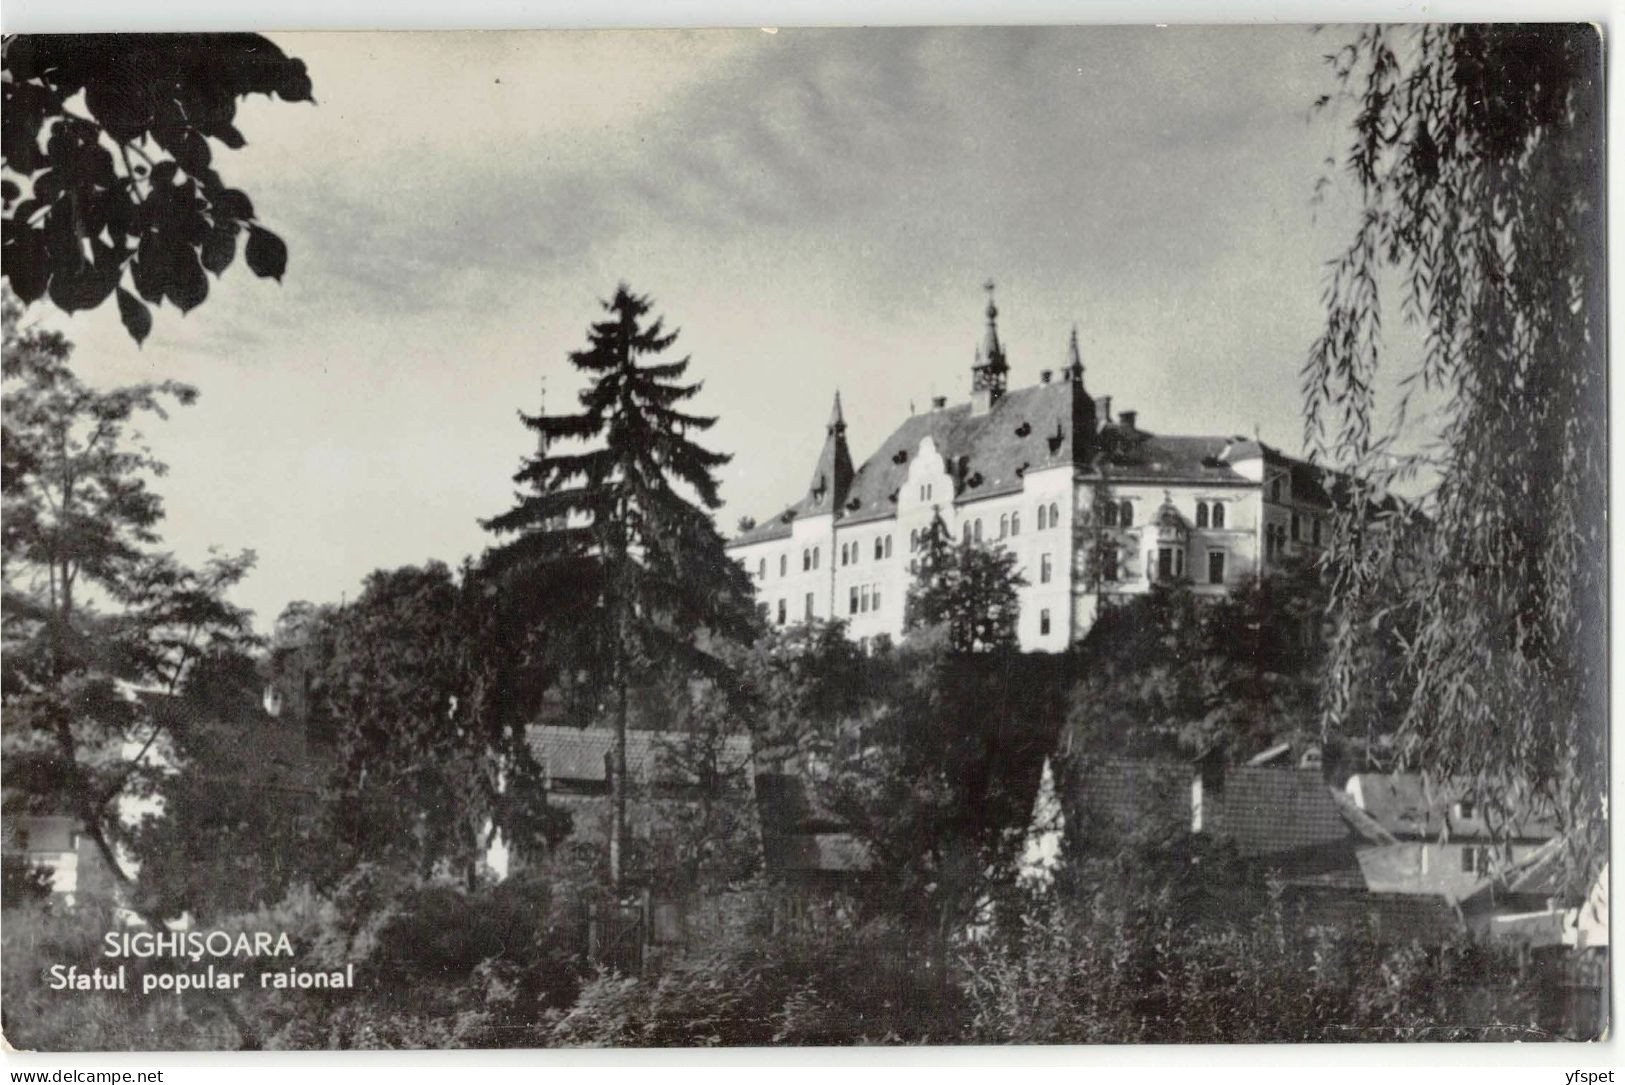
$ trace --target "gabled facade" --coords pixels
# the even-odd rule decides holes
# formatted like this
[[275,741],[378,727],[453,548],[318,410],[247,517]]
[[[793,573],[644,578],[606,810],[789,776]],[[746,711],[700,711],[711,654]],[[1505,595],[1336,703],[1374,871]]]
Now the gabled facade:
[[1145,592],[1158,580],[1187,579],[1203,594],[1220,594],[1300,551],[1317,552],[1329,528],[1331,502],[1318,470],[1243,436],[1168,436],[1143,429],[1135,410],[1112,415],[1110,399],[1089,393],[1075,331],[1058,374],[1044,369],[1037,384],[1014,388],[990,290],[985,329],[971,371],[971,401],[949,406],[944,398],[904,420],[855,468],[838,393],[809,487],[778,514],[741,532],[727,547],[755,582],[759,606],[770,625],[842,618],[854,638],[901,637],[907,593],[923,535],[938,516],[955,536],[1003,546],[1014,553],[1027,583],[1020,591],[1019,643],[1024,650],[1061,651],[1088,632],[1101,596]]
[[1367,882],[1373,890],[1404,893],[1437,893],[1459,900],[1473,894],[1493,878],[1514,869],[1539,854],[1556,835],[1556,825],[1548,819],[1534,818],[1506,822],[1498,821],[1479,803],[1446,785],[1431,786],[1415,773],[1363,773],[1350,776],[1344,790],[1353,805],[1379,827],[1386,839],[1360,848],[1360,863]]

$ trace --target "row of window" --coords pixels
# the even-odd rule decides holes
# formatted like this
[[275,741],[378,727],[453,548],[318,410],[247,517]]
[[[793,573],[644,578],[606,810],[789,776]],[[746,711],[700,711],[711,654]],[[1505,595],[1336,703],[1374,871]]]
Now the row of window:
[[849,597],[849,614],[855,615],[880,610],[882,595],[879,584],[871,585],[851,586]]
[[[862,544],[855,540],[841,544],[840,555],[840,565],[844,567],[853,564],[857,564],[861,558]],[[876,561],[884,560],[890,558],[893,551],[891,535],[883,535],[873,538],[873,556]]]
[[1225,505],[1221,502],[1198,501],[1196,508],[1196,527],[1201,528],[1225,528],[1226,518]]

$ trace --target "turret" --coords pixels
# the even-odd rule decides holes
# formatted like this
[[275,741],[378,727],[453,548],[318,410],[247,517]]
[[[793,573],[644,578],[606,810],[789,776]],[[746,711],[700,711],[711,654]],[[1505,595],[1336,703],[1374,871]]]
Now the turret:
[[852,458],[846,440],[846,426],[839,392],[837,390],[826,432],[826,437],[809,488],[808,495],[815,509],[814,515],[828,510],[839,514],[848,494],[855,471]]
[[972,369],[972,402],[974,413],[984,413],[1000,400],[1006,392],[1009,369],[1004,351],[998,337],[997,322],[998,310],[993,298],[994,284],[990,279],[983,285],[989,297],[985,312],[987,323],[982,343],[977,349]]

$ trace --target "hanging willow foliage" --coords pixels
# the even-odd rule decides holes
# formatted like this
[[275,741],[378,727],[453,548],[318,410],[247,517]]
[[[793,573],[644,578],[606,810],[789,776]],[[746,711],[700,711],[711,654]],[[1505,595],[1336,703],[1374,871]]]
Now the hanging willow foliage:
[[[1325,327],[1302,371],[1308,445],[1314,453],[1352,466],[1356,482],[1334,532],[1331,554],[1338,625],[1323,725],[1335,730],[1363,692],[1362,662],[1373,635],[1404,629],[1410,663],[1408,708],[1396,729],[1391,761],[1469,790],[1507,823],[1545,806],[1560,820],[1575,886],[1588,880],[1605,856],[1607,766],[1605,281],[1600,39],[1589,26],[1459,25],[1367,29],[1329,58],[1338,90],[1316,104],[1355,103],[1354,139],[1341,162],[1357,186],[1362,208],[1352,241],[1328,268]],[[1426,334],[1417,354],[1384,349],[1382,288],[1398,282],[1400,316]],[[1406,416],[1415,396],[1439,404],[1432,442],[1416,452]],[[1378,415],[1379,373],[1401,389],[1392,420]],[[1388,499],[1396,489],[1424,495],[1407,509]]]

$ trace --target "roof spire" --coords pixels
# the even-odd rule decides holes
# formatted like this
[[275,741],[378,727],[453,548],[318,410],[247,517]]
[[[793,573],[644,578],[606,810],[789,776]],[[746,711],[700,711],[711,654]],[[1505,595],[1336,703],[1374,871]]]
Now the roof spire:
[[986,310],[987,324],[983,340],[977,349],[973,368],[972,392],[979,411],[984,410],[1003,397],[1007,381],[1008,365],[998,335],[996,322],[998,310],[993,298],[994,284],[990,278],[983,285],[989,296]]
[[1067,380],[1077,383],[1082,384],[1084,370],[1078,340],[1077,326],[1074,322],[1071,330],[1068,347],[1068,359],[1066,371]]
[[807,493],[815,509],[828,509],[840,515],[855,472],[846,437],[846,426],[839,393],[837,390],[826,431],[827,435]]
[[994,299],[995,282],[990,278],[983,284],[989,298],[985,312],[987,324],[983,342],[980,352],[980,358],[983,363],[1004,368],[1006,363],[1002,346],[999,340],[996,321],[999,312]]
[[837,389],[834,398],[832,412],[826,428],[828,435],[844,435],[846,428],[840,394]]

